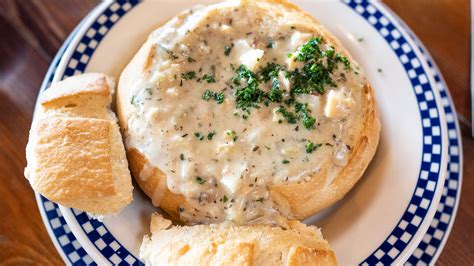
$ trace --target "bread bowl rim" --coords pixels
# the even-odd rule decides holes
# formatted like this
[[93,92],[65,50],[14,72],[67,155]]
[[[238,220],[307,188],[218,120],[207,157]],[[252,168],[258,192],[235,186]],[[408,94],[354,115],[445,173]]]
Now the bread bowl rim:
[[[278,205],[289,204],[291,208],[292,218],[303,219],[312,215],[341,199],[356,183],[361,177],[375,154],[378,144],[381,126],[379,119],[379,115],[374,96],[374,90],[368,82],[364,86],[367,93],[367,106],[365,114],[364,128],[359,139],[353,148],[348,163],[328,187],[328,192],[322,198],[317,195],[307,198],[313,187],[312,181],[317,183],[317,178],[310,178],[310,182],[298,184],[289,184],[272,186],[271,195]],[[183,196],[174,194],[166,187],[166,175],[154,166],[152,177],[146,182],[138,178],[143,167],[149,165],[146,156],[136,149],[127,147],[127,154],[132,174],[140,187],[151,199],[155,192],[150,183],[160,184],[162,188],[162,201],[160,207],[170,214],[175,220],[179,220],[178,208],[186,204],[186,200]],[[126,133],[127,125],[126,109],[130,104],[125,92],[122,79],[126,79],[130,68],[137,68],[150,63],[146,60],[140,63],[134,62],[135,57],[146,56],[148,48],[153,45],[148,38],[133,59],[121,74],[117,91],[116,109],[121,127]],[[281,5],[290,10],[297,11],[300,15],[310,19],[315,25],[321,25],[316,19],[298,7],[284,0],[258,0],[257,2],[275,3]],[[337,49],[342,51],[347,55],[351,56],[335,37],[324,28],[321,30],[325,38],[329,38],[338,45]]]

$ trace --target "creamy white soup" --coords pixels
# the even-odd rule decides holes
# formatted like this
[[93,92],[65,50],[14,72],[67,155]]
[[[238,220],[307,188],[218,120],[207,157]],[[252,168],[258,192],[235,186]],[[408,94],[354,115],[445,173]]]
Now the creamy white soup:
[[[363,95],[363,87],[366,82],[357,65],[334,49],[330,42],[318,35],[316,31],[303,25],[285,23],[284,18],[274,18],[259,12],[257,8],[232,2],[216,6],[195,8],[178,16],[153,33],[152,39],[157,42],[152,48],[149,67],[139,82],[132,89],[133,95],[130,101],[135,111],[128,121],[127,145],[145,154],[150,164],[143,169],[139,179],[149,179],[151,166],[161,169],[167,175],[167,186],[172,193],[184,195],[193,206],[179,209],[182,220],[194,223],[208,223],[230,220],[239,223],[283,223],[282,214],[288,215],[286,210],[279,208],[270,198],[269,186],[289,182],[306,182],[311,178],[317,178],[322,165],[330,162],[332,176],[325,180],[329,184],[347,163],[355,137],[351,127],[362,122],[358,103]],[[160,202],[160,192],[151,198],[157,206]]]

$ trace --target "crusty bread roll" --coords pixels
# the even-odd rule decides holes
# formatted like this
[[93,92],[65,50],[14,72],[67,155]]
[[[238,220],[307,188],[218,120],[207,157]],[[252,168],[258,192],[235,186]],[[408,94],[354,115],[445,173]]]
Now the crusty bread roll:
[[102,74],[94,73],[89,73],[68,78],[60,82],[55,83],[40,96],[38,109],[32,126],[26,151],[28,165],[25,169],[25,176],[29,181],[33,189],[50,200],[66,206],[75,208],[99,215],[116,213],[130,203],[132,199],[132,185],[123,143],[115,115],[110,109],[111,97],[114,87],[114,83],[112,79]]
[[338,40],[310,15],[284,0],[235,0],[193,8],[178,15],[152,33],[120,76],[117,97],[117,110],[120,124],[125,134],[127,151],[132,173],[140,187],[152,200],[153,204],[162,208],[175,219],[190,223],[213,223],[228,220],[244,224],[279,224],[286,219],[304,219],[327,207],[343,197],[361,177],[375,153],[379,140],[380,124],[373,90],[358,63],[354,61]]
[[140,251],[140,258],[148,265],[272,265],[286,265],[290,266],[305,265],[337,265],[336,258],[327,241],[323,237],[319,229],[313,226],[307,226],[297,221],[289,222],[289,228],[283,229],[279,227],[263,226],[238,226],[227,222],[222,224],[186,226],[172,226],[170,221],[163,218],[157,214],[153,214],[150,228],[151,236],[145,236]]

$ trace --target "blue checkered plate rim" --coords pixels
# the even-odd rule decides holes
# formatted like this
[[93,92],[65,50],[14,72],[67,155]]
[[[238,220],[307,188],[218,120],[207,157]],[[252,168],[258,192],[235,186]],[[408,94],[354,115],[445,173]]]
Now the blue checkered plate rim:
[[[447,182],[445,186],[441,204],[432,223],[430,228],[415,252],[408,262],[412,263],[423,262],[427,263],[436,258],[442,246],[441,241],[446,239],[454,217],[456,204],[459,198],[459,192],[462,164],[462,156],[460,149],[459,131],[456,122],[455,111],[448,93],[440,75],[430,58],[426,59],[432,68],[430,73],[437,82],[436,87],[441,93],[445,113],[446,112],[449,131],[449,147],[450,165],[448,169],[448,179],[454,182]],[[75,238],[62,216],[58,206],[42,197],[38,196],[38,203],[47,227],[52,238],[66,262],[77,264],[89,264],[93,262]],[[84,213],[74,211],[79,222],[87,225],[90,231],[88,236],[95,239],[101,238],[106,244],[107,248],[103,253],[110,263],[138,264],[140,262],[109,234],[106,227],[96,220],[92,220]],[[382,35],[388,42],[391,36],[384,31],[390,28],[391,23],[387,20],[380,10],[370,2],[360,1],[345,1],[348,6],[352,8],[363,17],[368,19],[379,18],[372,25],[379,30]],[[385,263],[393,262],[394,258],[389,255],[390,251],[393,247],[403,247],[403,243],[400,239],[403,233],[397,227],[386,240],[365,262],[370,264],[378,262]],[[118,19],[139,2],[118,1],[114,3],[108,3],[108,8],[104,8],[102,13],[110,17],[114,14],[118,14]],[[56,59],[52,64],[41,89],[44,90],[52,79],[52,75],[64,49],[60,50]],[[79,64],[75,69],[68,68],[64,75],[72,75],[84,71],[87,61],[83,65]],[[95,23],[90,26],[97,29],[105,25],[109,30],[117,22],[108,20],[102,25]],[[398,54],[414,57],[413,52],[407,52],[401,46],[393,50]],[[104,37],[107,31],[96,34],[92,39],[98,42]],[[422,84],[422,90],[431,90],[430,84]],[[93,54],[93,49],[86,48],[83,53]],[[440,136],[433,136],[433,142],[440,141]],[[418,76],[414,76],[411,81],[419,83]],[[74,56],[80,59],[81,54],[76,52]],[[415,69],[421,73],[424,69]],[[426,197],[434,196],[427,193]],[[434,222],[438,216],[439,222]],[[435,105],[433,101],[427,103]],[[426,182],[421,185],[426,187]],[[395,242],[392,237],[396,236]],[[415,201],[419,199],[414,196]],[[380,256],[380,251],[384,254]],[[405,230],[410,229],[406,226]]]
[[394,13],[388,8],[385,9],[398,19],[401,25],[415,42],[421,52],[424,56],[433,76],[442,99],[442,104],[445,112],[448,129],[449,146],[448,151],[448,164],[446,178],[441,199],[434,217],[429,228],[418,246],[406,263],[406,265],[429,265],[434,264],[440,255],[447,240],[453,225],[460,199],[462,180],[463,163],[461,134],[456,111],[452,99],[445,81],[437,65],[423,44],[409,27]]

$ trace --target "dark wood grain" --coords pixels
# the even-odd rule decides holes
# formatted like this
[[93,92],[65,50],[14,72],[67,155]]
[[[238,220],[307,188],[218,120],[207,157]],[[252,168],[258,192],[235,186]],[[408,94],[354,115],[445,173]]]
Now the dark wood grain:
[[[24,150],[26,143],[34,105],[39,87],[49,64],[62,42],[77,24],[99,1],[93,0],[74,0],[62,1],[40,0],[1,0],[0,6],[0,93],[0,264],[59,264],[63,263],[52,243],[42,222],[33,193],[23,175],[25,163]],[[415,1],[387,0],[384,2],[391,8],[409,25],[425,44],[439,66],[447,82],[460,118],[463,135],[464,167],[464,176],[461,201],[454,226],[445,248],[438,261],[438,265],[472,265],[474,261],[474,170],[474,141],[470,136],[471,127],[469,70],[470,52],[470,8],[468,0],[419,0]]]
[[24,150],[27,140],[34,105],[38,90],[50,62],[61,44],[77,23],[96,5],[97,1],[70,0],[66,1],[48,1],[24,0],[20,1],[2,0],[0,4],[0,33],[2,37],[0,43],[0,193],[0,264],[21,265],[48,264],[59,265],[64,264],[51,241],[42,222],[34,196],[33,192],[23,175],[23,170],[26,164]]

